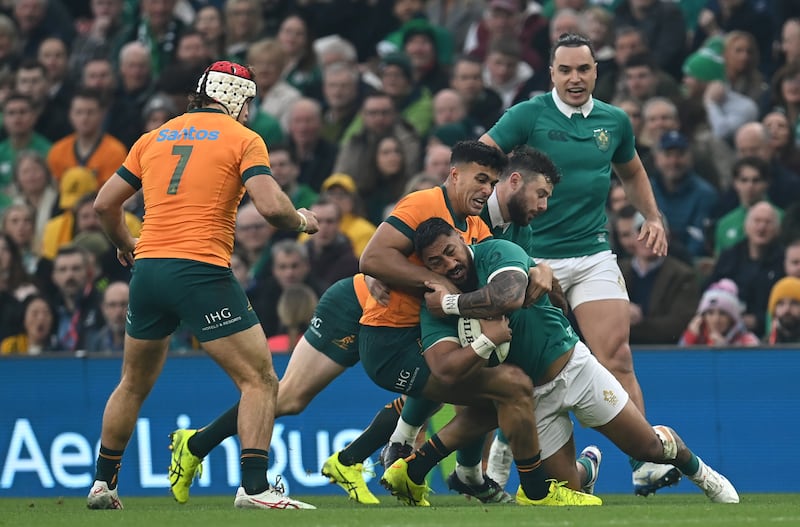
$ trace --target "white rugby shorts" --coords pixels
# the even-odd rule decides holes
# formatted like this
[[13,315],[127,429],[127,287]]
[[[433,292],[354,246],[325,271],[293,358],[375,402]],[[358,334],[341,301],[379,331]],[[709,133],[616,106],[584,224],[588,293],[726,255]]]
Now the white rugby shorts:
[[569,258],[555,259],[534,259],[538,263],[546,263],[551,267],[563,290],[572,309],[587,301],[616,299],[629,300],[625,282],[618,265],[616,255],[608,250],[593,255]]
[[620,413],[629,399],[627,392],[612,374],[599,363],[584,343],[579,341],[575,346],[572,357],[555,379],[543,385],[534,388],[536,407],[535,411],[542,459],[550,457],[568,442],[573,432],[573,426],[569,413],[573,413],[583,427],[595,427],[605,425]]

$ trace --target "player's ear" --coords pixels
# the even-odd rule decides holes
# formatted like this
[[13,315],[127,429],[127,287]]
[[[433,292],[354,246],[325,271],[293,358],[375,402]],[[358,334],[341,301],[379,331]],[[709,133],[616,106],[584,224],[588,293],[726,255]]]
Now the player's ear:
[[511,185],[512,190],[516,190],[521,187],[523,182],[521,174],[518,172],[512,172],[509,178]]

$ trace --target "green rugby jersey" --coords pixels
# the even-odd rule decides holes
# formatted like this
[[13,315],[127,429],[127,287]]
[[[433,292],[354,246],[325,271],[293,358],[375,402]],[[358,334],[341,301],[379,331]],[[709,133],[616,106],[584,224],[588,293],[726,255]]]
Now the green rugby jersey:
[[[560,310],[551,304],[547,295],[543,295],[537,302],[526,308],[516,310],[509,314],[509,322],[513,335],[506,363],[519,365],[532,379],[541,377],[552,362],[570,350],[578,341],[578,337]],[[472,290],[485,286],[497,272],[516,268],[527,275],[528,269],[529,257],[521,247],[509,241],[490,239],[470,247],[477,276],[477,286]],[[443,318],[434,318],[424,306],[421,311],[421,327],[423,350],[443,339],[449,339],[459,342],[457,325],[459,317],[454,315]],[[489,365],[497,365],[493,358]]]
[[536,217],[531,223],[534,244],[533,251],[537,258],[564,258],[591,255],[610,248],[606,226],[605,206],[610,184],[613,163],[624,164],[633,159],[635,154],[635,140],[629,119],[621,109],[595,99],[592,110],[587,117],[577,113],[571,118],[566,117],[555,104],[552,91],[516,105],[509,109],[487,133],[504,152],[510,152],[516,145],[527,144],[548,154],[561,172],[562,179],[555,188],[545,213]]

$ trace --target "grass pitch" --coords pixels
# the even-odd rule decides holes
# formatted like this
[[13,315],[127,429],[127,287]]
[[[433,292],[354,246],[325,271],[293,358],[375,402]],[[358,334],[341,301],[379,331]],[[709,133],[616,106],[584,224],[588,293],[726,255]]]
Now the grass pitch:
[[81,527],[198,525],[204,527],[276,526],[299,527],[313,526],[326,527],[473,527],[530,525],[535,523],[552,527],[587,526],[597,527],[642,526],[694,527],[725,526],[800,526],[800,497],[796,494],[750,494],[741,496],[742,502],[737,505],[715,505],[699,494],[672,494],[646,498],[624,495],[605,495],[603,507],[536,508],[511,506],[485,506],[476,501],[453,495],[432,495],[430,508],[413,508],[402,506],[391,496],[380,496],[382,504],[374,506],[362,506],[338,496],[297,497],[317,506],[318,510],[290,511],[238,510],[233,508],[233,496],[213,497],[203,496],[195,497],[186,505],[178,505],[170,498],[121,498],[126,508],[122,511],[91,511],[86,509],[84,498],[0,498],[0,526]]

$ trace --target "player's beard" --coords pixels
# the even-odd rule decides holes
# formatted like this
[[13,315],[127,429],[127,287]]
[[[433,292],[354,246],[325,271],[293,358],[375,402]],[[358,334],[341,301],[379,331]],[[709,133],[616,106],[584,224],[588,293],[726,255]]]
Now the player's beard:
[[509,220],[514,224],[520,226],[524,226],[528,225],[528,214],[524,197],[524,186],[510,197],[508,204]]

